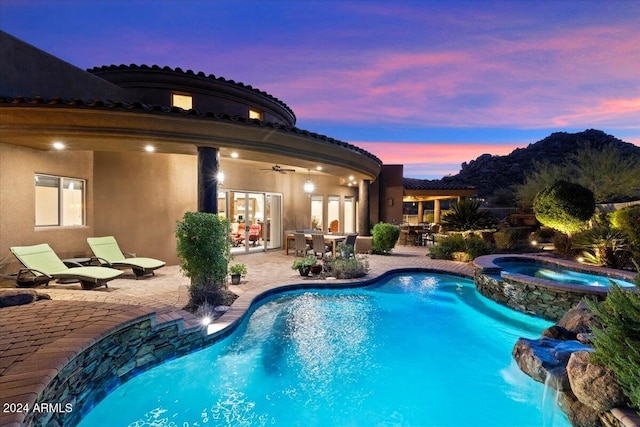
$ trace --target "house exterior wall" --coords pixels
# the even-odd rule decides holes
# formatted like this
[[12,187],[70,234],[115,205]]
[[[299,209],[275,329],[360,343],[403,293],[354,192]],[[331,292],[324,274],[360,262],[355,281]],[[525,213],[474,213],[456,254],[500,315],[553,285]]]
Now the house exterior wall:
[[[21,246],[48,243],[61,258],[84,256],[88,250],[86,238],[94,235],[93,184],[93,153],[86,151],[41,151],[0,142],[0,263],[5,262],[16,271],[19,264],[8,248],[14,246]],[[35,227],[35,192],[34,177],[35,173],[49,174],[66,177],[86,179],[86,226],[60,227]]]

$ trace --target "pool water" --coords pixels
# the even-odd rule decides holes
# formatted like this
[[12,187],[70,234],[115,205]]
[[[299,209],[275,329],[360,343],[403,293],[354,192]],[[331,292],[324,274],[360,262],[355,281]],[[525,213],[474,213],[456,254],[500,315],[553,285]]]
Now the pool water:
[[550,323],[503,307],[477,293],[471,280],[446,275],[413,273],[392,276],[372,286],[345,290],[312,290],[289,292],[270,297],[259,304],[233,334],[208,348],[163,364],[132,379],[112,392],[81,421],[80,426],[315,426],[571,426],[551,398],[543,399],[544,387],[521,372],[512,360],[511,351],[518,337],[537,337]]
[[496,260],[495,263],[504,270],[511,273],[521,274],[542,279],[558,281],[564,283],[589,286],[598,287],[609,287],[611,280],[621,287],[634,287],[635,285],[631,282],[619,279],[612,279],[608,277],[574,271],[557,265],[526,260]]

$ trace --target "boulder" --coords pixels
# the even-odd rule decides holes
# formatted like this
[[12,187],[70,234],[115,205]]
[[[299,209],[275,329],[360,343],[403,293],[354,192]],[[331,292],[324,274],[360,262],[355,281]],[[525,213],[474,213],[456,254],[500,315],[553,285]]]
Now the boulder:
[[49,295],[39,293],[31,289],[0,289],[0,308],[5,307],[15,306],[29,304],[35,301],[45,299],[51,299]]
[[558,397],[558,405],[566,415],[573,427],[600,427],[603,425],[600,421],[599,413],[592,408],[580,402],[572,392],[569,391],[565,392],[561,392]]
[[587,350],[591,348],[574,340],[559,340],[543,337],[536,340],[523,338],[519,338],[513,349],[512,354],[520,369],[535,380],[546,384],[560,391],[565,391],[570,390],[570,386],[566,370],[567,363],[572,353],[576,351]]
[[563,317],[557,322],[557,325],[575,333],[586,333],[591,332],[591,326],[595,324],[597,327],[596,317],[595,315],[582,300],[579,304],[567,311]]
[[578,337],[576,333],[558,325],[554,325],[542,331],[541,336],[560,340],[574,340]]
[[603,412],[608,411],[614,407],[625,405],[625,397],[615,375],[609,368],[602,366],[590,363],[590,354],[586,351],[578,351],[570,356],[567,366],[567,374],[573,392],[580,402],[592,408],[598,412]]

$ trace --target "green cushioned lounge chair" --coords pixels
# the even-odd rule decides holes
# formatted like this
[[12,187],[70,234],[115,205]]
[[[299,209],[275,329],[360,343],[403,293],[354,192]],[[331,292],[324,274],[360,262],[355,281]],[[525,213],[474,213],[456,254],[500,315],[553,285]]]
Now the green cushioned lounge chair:
[[154,274],[154,270],[164,266],[166,262],[150,258],[136,257],[135,254],[123,253],[119,247],[116,239],[112,236],[99,237],[87,238],[87,241],[96,258],[101,264],[116,268],[132,268],[136,278],[148,274]]
[[76,263],[71,263],[65,264],[55,253],[48,244],[38,244],[40,245],[17,247],[11,247],[10,250],[25,267],[19,271],[16,280],[19,287],[23,283],[27,283],[31,282],[36,285],[43,284],[47,285],[50,280],[57,280],[61,282],[72,281],[80,281],[83,289],[92,289],[103,285],[108,288],[107,282],[123,274],[122,272],[116,269],[96,266],[82,266]]

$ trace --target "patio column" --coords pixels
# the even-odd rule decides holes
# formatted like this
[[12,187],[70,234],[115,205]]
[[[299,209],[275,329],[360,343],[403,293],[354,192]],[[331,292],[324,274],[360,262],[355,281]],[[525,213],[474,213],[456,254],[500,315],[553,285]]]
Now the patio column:
[[210,147],[198,147],[198,211],[215,214],[218,214],[218,183],[219,161],[219,149]]
[[424,212],[423,201],[419,201],[418,203],[418,207],[417,216],[418,216],[417,221],[419,223],[423,222],[424,216]]
[[434,222],[438,224],[440,223],[441,208],[440,207],[440,201],[439,199],[435,199],[434,202]]
[[371,227],[370,224],[370,207],[369,196],[370,186],[371,180],[361,180],[359,186],[359,200],[358,223],[358,234],[361,236],[369,236]]

